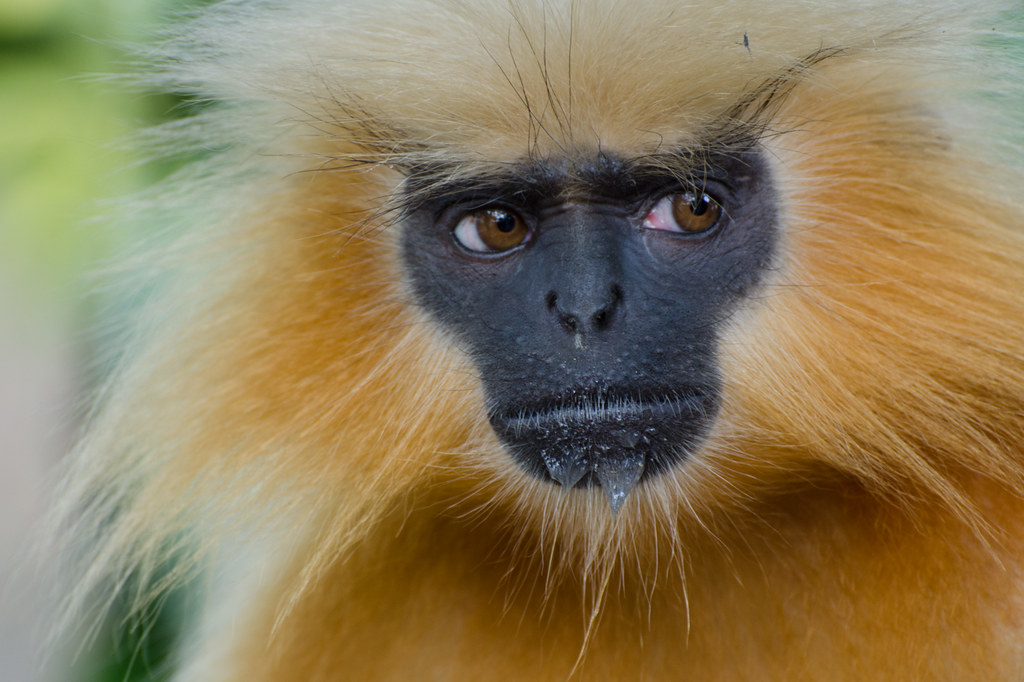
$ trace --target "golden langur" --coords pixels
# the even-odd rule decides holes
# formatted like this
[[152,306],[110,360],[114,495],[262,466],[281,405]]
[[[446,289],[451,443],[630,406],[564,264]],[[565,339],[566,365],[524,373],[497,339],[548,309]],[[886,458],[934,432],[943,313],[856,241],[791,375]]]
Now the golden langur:
[[158,130],[154,138],[174,150],[204,150],[203,159],[134,208],[142,222],[169,207],[188,229],[142,262],[168,282],[149,305],[89,424],[61,498],[66,541],[80,544],[70,611],[116,585],[135,584],[140,609],[178,580],[200,578],[205,605],[180,655],[176,680],[225,682],[363,680],[1020,680],[1024,678],[1024,209],[1018,156],[1022,43],[1006,30],[1022,9],[1013,3],[606,0],[256,0],[216,3],[185,22],[152,54],[151,84],[204,102],[193,117]]

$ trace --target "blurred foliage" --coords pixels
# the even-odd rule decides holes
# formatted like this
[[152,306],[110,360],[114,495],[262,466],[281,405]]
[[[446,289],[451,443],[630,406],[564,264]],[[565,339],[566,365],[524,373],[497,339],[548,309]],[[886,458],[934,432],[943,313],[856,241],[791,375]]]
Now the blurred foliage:
[[125,620],[126,604],[116,602],[109,617],[92,641],[91,647],[74,664],[65,682],[161,682],[170,678],[173,672],[174,660],[173,656],[183,632],[183,625],[188,619],[190,601],[187,589],[183,588],[166,595],[146,613]]
[[[130,143],[131,135],[142,128],[181,114],[180,102],[169,96],[147,95],[127,90],[103,76],[125,71],[132,45],[152,40],[153,29],[183,7],[202,3],[196,0],[0,0],[0,287],[5,298],[14,300],[16,324],[62,330],[81,358],[86,392],[99,378],[101,353],[94,330],[103,327],[111,305],[124,305],[124,295],[112,302],[82,293],[93,288],[91,275],[127,238],[102,219],[104,200],[135,192],[174,170],[170,161],[148,163]],[[159,612],[138,623],[126,623],[117,604],[88,649],[75,657],[68,680],[75,682],[127,682],[163,679],[182,620],[183,595],[174,593]]]
[[108,254],[118,239],[116,232],[88,220],[100,213],[97,200],[116,197],[147,185],[170,169],[156,164],[139,164],[140,158],[125,141],[139,128],[173,114],[176,103],[170,97],[142,96],[102,80],[101,76],[123,70],[127,43],[146,41],[149,29],[186,2],[179,0],[0,0],[0,209],[0,268],[4,272],[3,286],[17,287],[15,294],[27,308],[74,307],[84,270]]

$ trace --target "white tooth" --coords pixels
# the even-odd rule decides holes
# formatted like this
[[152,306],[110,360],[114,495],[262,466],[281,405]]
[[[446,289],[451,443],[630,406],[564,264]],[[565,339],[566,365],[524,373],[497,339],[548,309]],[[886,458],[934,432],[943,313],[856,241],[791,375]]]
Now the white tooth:
[[601,458],[595,465],[595,472],[602,487],[608,499],[613,515],[620,509],[625,499],[638,482],[644,469],[645,462],[644,455],[637,453],[628,453],[615,456]]
[[567,489],[572,488],[587,472],[588,467],[585,458],[576,456],[570,452],[560,452],[555,455],[550,454],[547,450],[543,450],[541,454],[544,462],[551,476]]

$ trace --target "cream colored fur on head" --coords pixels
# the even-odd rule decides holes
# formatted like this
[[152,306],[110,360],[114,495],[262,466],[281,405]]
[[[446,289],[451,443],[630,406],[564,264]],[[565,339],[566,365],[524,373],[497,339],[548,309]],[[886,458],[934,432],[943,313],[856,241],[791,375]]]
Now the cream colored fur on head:
[[[214,102],[193,118],[152,133],[167,149],[220,149],[134,209],[140,214],[170,209],[188,225],[173,249],[139,257],[143,267],[172,273],[164,294],[152,303],[121,366],[104,389],[60,499],[63,538],[81,542],[71,617],[99,588],[139,584],[139,606],[199,567],[232,565],[230,554],[246,547],[246,570],[278,575],[283,587],[259,597],[280,624],[346,553],[373,541],[380,522],[399,512],[465,519],[516,542],[515,557],[551,591],[563,578],[588,584],[588,638],[614,567],[635,564],[644,580],[700,551],[735,551],[748,525],[774,527],[764,511],[776,499],[809,490],[858,489],[909,514],[942,508],[973,534],[1003,542],[1001,521],[976,494],[979,485],[1012,495],[1024,482],[1024,251],[1020,175],[996,158],[1012,159],[1021,74],[999,28],[1011,3],[767,2],[294,0],[220,3],[187,22],[151,53],[145,84]],[[475,371],[459,346],[412,305],[396,251],[403,173],[443,160],[456,176],[511,172],[522,159],[590,158],[602,151],[632,159],[682,147],[699,159],[707,139],[733,135],[764,148],[781,192],[782,245],[767,283],[728,320],[721,339],[726,399],[711,435],[686,465],[641,484],[614,518],[598,490],[564,492],[521,472],[491,433]],[[155,585],[149,580],[172,560],[174,568]]]

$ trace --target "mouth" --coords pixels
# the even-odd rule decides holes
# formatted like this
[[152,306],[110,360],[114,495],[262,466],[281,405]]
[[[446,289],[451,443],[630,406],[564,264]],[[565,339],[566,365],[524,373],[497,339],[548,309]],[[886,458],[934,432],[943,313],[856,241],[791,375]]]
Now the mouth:
[[553,397],[526,405],[520,404],[491,414],[490,421],[498,436],[509,446],[517,460],[533,474],[569,489],[599,485],[605,493],[613,513],[618,511],[629,494],[642,479],[658,474],[686,458],[706,431],[716,411],[716,401],[710,397],[714,393],[697,389],[681,392],[639,395],[606,389],[601,391],[575,392],[569,397]]

